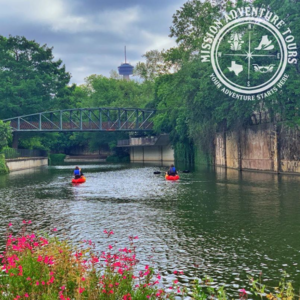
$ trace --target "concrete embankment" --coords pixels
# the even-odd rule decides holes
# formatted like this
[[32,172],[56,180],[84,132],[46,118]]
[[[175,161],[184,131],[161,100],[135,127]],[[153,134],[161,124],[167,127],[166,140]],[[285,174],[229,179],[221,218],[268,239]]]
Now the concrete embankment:
[[243,170],[262,171],[278,173],[293,174],[300,174],[300,156],[299,152],[300,146],[300,130],[297,128],[291,128],[283,125],[279,126],[275,124],[269,123],[265,124],[253,125],[237,131],[218,133],[215,140],[215,164],[222,167]]
[[35,168],[45,166],[49,165],[48,164],[48,158],[46,157],[28,157],[30,158],[23,157],[25,158],[6,159],[6,164],[10,172],[27,169]]

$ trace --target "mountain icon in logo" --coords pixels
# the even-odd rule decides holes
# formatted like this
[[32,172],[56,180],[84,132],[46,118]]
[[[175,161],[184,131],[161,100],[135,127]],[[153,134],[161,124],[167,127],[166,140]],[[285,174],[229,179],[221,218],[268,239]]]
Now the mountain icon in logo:
[[275,46],[270,44],[272,44],[272,41],[269,40],[267,35],[264,35],[261,40],[260,44],[259,45],[255,50],[272,50],[274,47]]
[[234,72],[236,76],[238,76],[240,72],[244,71],[243,70],[243,66],[238,64],[237,65],[235,61],[232,61],[231,63],[231,67],[228,67],[228,68],[230,72]]

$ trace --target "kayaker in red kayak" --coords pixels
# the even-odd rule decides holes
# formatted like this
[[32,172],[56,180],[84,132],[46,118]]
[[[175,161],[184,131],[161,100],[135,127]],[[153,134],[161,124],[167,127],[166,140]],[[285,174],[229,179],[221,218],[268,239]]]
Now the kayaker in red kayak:
[[170,168],[169,169],[166,173],[166,175],[172,176],[176,176],[178,173],[174,165],[175,164],[171,164]]
[[81,168],[80,168],[77,166],[76,165],[74,172],[73,172],[75,180],[76,179],[82,178],[81,177],[83,174]]

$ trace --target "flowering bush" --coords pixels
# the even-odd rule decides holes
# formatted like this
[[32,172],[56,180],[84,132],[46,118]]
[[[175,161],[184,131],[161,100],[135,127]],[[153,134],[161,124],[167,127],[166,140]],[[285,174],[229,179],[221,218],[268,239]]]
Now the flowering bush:
[[[146,299],[174,299],[176,295],[182,294],[176,280],[170,290],[173,291],[167,293],[165,289],[158,287],[161,277],[155,273],[153,268],[146,265],[144,271],[136,273],[136,268],[137,261],[133,242],[138,237],[130,237],[130,247],[114,251],[113,246],[109,245],[108,251],[96,256],[93,250],[93,242],[84,240],[86,247],[80,248],[74,246],[68,241],[61,241],[57,238],[51,238],[26,232],[27,226],[32,221],[23,221],[24,225],[21,233],[15,236],[8,230],[6,249],[0,256],[2,272],[0,276],[0,299],[40,299],[47,300],[60,299],[64,300],[83,299],[120,299],[125,300]],[[104,233],[110,236],[114,232],[105,230]],[[10,222],[9,227],[13,226]]]

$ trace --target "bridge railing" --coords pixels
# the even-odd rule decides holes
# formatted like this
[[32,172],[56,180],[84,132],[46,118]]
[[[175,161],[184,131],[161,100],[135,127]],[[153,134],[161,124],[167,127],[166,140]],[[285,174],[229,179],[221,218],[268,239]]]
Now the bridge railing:
[[48,155],[47,151],[43,150],[35,149],[15,149],[11,148],[13,149],[4,149],[0,152],[5,155],[5,159],[28,158],[26,157],[47,157]]
[[92,131],[151,131],[153,127],[153,122],[151,118],[153,117],[156,111],[152,109],[122,108],[80,108],[76,109],[70,109],[45,112],[21,116],[3,120],[5,122],[10,122],[10,125],[13,131]]

